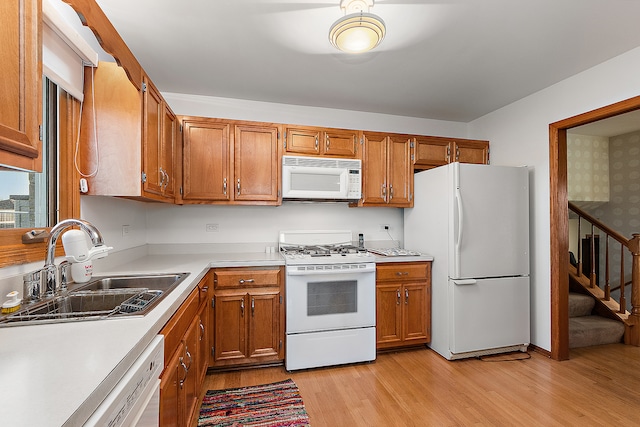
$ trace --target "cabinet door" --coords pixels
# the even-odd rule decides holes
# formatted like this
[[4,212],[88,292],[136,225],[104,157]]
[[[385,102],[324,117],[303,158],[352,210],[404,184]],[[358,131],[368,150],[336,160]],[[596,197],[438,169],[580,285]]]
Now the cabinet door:
[[285,129],[285,154],[297,154],[318,155],[320,152],[320,148],[321,130],[317,128],[290,127]]
[[229,123],[201,120],[190,120],[186,118],[183,123],[183,137],[184,141],[183,152],[183,200],[202,201],[230,201],[230,193],[233,189],[233,184],[229,182],[230,166],[230,127]]
[[377,347],[382,349],[386,346],[393,346],[401,342],[402,338],[402,304],[401,285],[393,284],[377,284],[376,289],[376,325]]
[[0,104],[0,164],[29,170],[42,171],[42,165],[40,154],[42,149],[39,136],[39,127],[41,123],[42,100],[41,25],[41,0],[17,0],[9,1],[3,0],[0,4],[0,15],[2,19],[2,43],[0,43],[0,86],[3,100]]
[[426,342],[428,337],[427,324],[427,312],[428,290],[425,283],[419,283],[417,284],[405,284],[403,287],[403,317],[402,321],[403,327],[403,339],[407,344],[411,344],[411,341],[415,341]]
[[181,363],[184,348],[181,343],[164,370],[161,377],[160,392],[160,426],[177,426],[181,425],[184,418],[182,411],[184,405],[183,392],[183,383],[186,373]]
[[387,175],[386,171],[387,161],[387,136],[383,134],[367,133],[363,135],[364,139],[364,143],[362,155],[363,179],[362,178],[363,205],[383,205],[387,203]]
[[485,164],[489,163],[489,141],[467,141],[455,140],[455,160],[464,163]]
[[358,135],[355,131],[327,129],[324,133],[324,154],[333,156],[337,156],[355,158],[358,139]]
[[184,415],[186,417],[182,425],[190,425],[195,418],[198,405],[200,390],[198,379],[200,374],[198,368],[198,348],[200,331],[199,324],[199,320],[196,316],[187,330],[184,339],[184,356],[183,363],[187,365],[186,377],[183,383],[185,410]]
[[281,347],[279,329],[280,331],[279,318],[280,305],[279,301],[280,295],[279,290],[275,290],[249,294],[250,313],[249,322],[249,345],[247,353],[251,358],[259,358],[272,357],[276,360],[279,356]]
[[280,170],[278,151],[278,126],[256,126],[245,124],[235,126],[235,133],[234,148],[235,152],[234,171],[234,200],[239,201],[260,201],[277,203],[278,197]]
[[163,128],[161,151],[161,165],[164,175],[163,194],[167,197],[173,199],[175,195],[176,177],[174,164],[174,160],[176,149],[177,119],[175,115],[167,105],[163,103],[164,107],[164,116],[162,122],[162,130]]
[[162,173],[161,156],[162,120],[164,114],[162,98],[159,92],[146,76],[143,77],[143,132],[143,159],[142,170],[146,177],[143,181],[143,191],[162,196],[164,180],[164,174]]
[[215,302],[214,313],[215,319],[215,336],[214,355],[216,363],[220,361],[231,360],[238,360],[246,358],[246,330],[245,317],[247,309],[246,304],[246,293],[241,294],[221,295],[215,295]]
[[209,338],[211,334],[209,327],[210,323],[209,318],[210,311],[208,301],[203,301],[201,304],[198,315],[198,355],[197,359],[198,379],[197,384],[199,389],[203,382],[207,372],[210,350],[210,342]]
[[407,136],[394,135],[388,137],[388,197],[387,199],[390,206],[403,207],[410,207],[412,204],[412,186],[413,180],[411,156],[411,139]]
[[424,137],[415,137],[415,160],[414,164],[416,169],[424,170],[443,165],[448,164],[451,158],[451,148],[452,142],[447,139],[432,137],[434,138]]

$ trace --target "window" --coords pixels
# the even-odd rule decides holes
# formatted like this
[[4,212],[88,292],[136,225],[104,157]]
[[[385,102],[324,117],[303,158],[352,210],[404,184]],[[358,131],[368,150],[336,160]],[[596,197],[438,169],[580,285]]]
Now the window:
[[43,138],[42,173],[15,171],[0,171],[0,228],[41,228],[55,225],[56,219],[58,168],[57,161],[58,157],[57,152],[57,106],[57,86],[48,79],[43,78]]
[[73,158],[79,120],[80,102],[45,77],[43,81],[43,167],[41,173],[6,170],[0,171],[0,267],[34,261],[43,260],[45,256],[45,243],[22,244],[22,235],[29,230],[49,228],[62,219],[79,216],[79,202],[78,177],[73,165]]

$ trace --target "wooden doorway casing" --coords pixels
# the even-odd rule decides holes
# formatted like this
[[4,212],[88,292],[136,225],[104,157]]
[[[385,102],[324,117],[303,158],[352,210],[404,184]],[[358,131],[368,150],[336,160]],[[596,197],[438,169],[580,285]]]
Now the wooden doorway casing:
[[549,129],[550,149],[550,232],[551,294],[551,358],[555,360],[569,360],[568,325],[568,296],[569,292],[568,275],[569,251],[568,226],[567,167],[567,130],[572,128],[632,111],[640,109],[640,96],[638,96],[550,124]]

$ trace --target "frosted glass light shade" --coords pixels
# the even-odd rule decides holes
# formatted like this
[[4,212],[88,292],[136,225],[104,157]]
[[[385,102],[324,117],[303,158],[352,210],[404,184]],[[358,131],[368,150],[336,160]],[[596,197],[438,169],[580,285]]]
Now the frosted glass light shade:
[[335,22],[330,29],[329,37],[332,44],[338,49],[344,52],[351,53],[361,53],[369,51],[377,47],[384,38],[386,30],[385,25],[382,19],[376,15],[362,12],[347,15]]

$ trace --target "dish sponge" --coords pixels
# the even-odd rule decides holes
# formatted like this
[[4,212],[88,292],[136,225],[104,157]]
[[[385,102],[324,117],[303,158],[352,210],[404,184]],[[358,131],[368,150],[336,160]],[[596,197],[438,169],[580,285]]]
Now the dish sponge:
[[20,309],[21,305],[21,300],[17,299],[18,293],[17,291],[13,291],[6,295],[8,296],[6,297],[11,298],[2,304],[1,313],[6,314],[12,313]]

